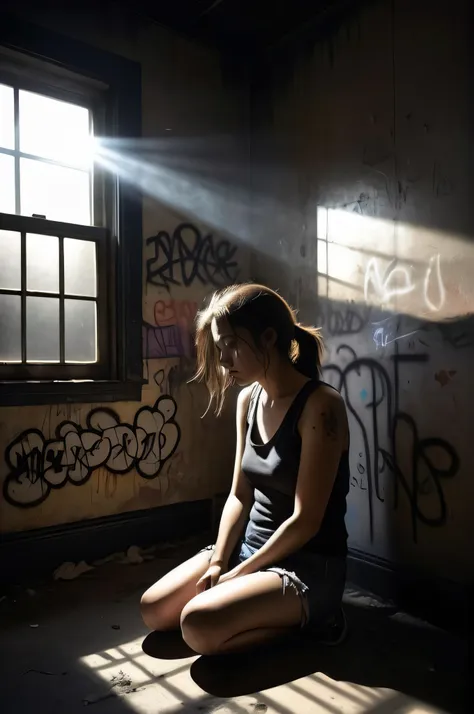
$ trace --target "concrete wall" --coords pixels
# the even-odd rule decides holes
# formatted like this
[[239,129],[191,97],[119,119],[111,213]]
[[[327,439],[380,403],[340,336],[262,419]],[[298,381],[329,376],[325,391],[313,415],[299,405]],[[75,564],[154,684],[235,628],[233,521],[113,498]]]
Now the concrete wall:
[[[200,418],[208,405],[204,388],[185,384],[195,369],[190,340],[196,308],[213,287],[248,275],[247,259],[242,240],[247,230],[246,197],[248,95],[236,85],[231,87],[222,73],[219,56],[129,12],[120,11],[118,3],[90,3],[43,3],[37,6],[25,2],[17,13],[34,23],[141,63],[143,133],[144,141],[134,149],[139,167],[132,178],[144,193],[143,212],[144,240],[143,305],[144,386],[141,403],[85,404],[0,409],[0,483],[8,479],[7,499],[0,499],[0,528],[2,532],[22,531],[184,501],[206,498],[226,488],[231,478],[234,453],[234,418],[231,404],[220,420]],[[97,426],[104,433],[92,468],[88,469],[69,459],[63,432],[57,430],[64,420],[72,421],[83,445],[90,441],[89,426]],[[155,445],[147,459],[139,458],[145,433]],[[174,283],[170,283],[169,239],[174,237]],[[113,158],[118,171],[124,170],[118,145]],[[178,261],[178,247],[188,252],[185,261]],[[51,464],[61,451],[59,471]],[[115,445],[115,455],[108,457],[108,444]],[[30,457],[35,448],[40,459]],[[120,446],[125,438],[127,453]]]
[[283,290],[300,310],[301,320],[322,324],[327,342],[325,378],[342,389],[350,413],[352,475],[347,517],[351,547],[368,555],[421,572],[462,581],[472,574],[474,559],[471,542],[474,495],[471,434],[474,412],[471,375],[473,354],[474,250],[469,202],[469,160],[472,125],[469,109],[468,0],[453,0],[447,21],[446,3],[417,0],[382,0],[370,3],[325,40],[314,42],[290,62],[286,56],[272,66],[270,81],[265,67],[254,87],[252,157],[252,235],[260,253],[251,259],[252,274]]

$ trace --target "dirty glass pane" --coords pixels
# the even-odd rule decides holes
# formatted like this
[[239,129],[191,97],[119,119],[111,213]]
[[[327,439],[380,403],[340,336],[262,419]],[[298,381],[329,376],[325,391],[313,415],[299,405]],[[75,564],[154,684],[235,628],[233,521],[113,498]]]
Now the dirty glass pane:
[[51,220],[90,225],[91,221],[90,194],[90,177],[88,172],[63,167],[39,161],[21,158],[20,166],[21,214],[29,216],[36,214]]
[[0,289],[13,290],[21,290],[21,233],[4,230],[0,230]]
[[64,238],[64,268],[65,290],[66,294],[82,296],[96,297],[97,293],[96,278],[96,244],[90,241],[85,241],[76,239]]
[[66,362],[72,362],[89,363],[97,361],[97,354],[96,303],[92,301],[86,301],[65,299],[65,358]]
[[15,206],[15,175],[14,160],[13,156],[6,155],[0,153],[0,212],[15,214],[16,211]]
[[55,298],[41,297],[27,297],[27,362],[59,362],[59,299]]
[[0,294],[0,362],[21,362],[21,296]]
[[42,157],[74,166],[87,168],[91,161],[91,146],[89,115],[89,109],[31,92],[20,90],[19,100],[20,150],[24,153]]
[[0,84],[0,147],[12,150],[14,149],[14,97],[13,88],[2,84]]
[[50,236],[35,234],[27,234],[26,239],[27,286],[27,291],[54,292],[59,292],[59,239],[54,236]]

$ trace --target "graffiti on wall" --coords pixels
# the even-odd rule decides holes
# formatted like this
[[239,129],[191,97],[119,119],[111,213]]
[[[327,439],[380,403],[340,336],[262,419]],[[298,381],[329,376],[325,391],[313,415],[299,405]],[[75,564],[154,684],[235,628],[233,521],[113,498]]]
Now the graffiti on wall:
[[373,300],[377,303],[385,303],[396,297],[400,297],[417,291],[421,294],[417,298],[417,304],[424,304],[430,312],[436,313],[444,308],[446,300],[446,292],[441,269],[441,257],[439,253],[430,257],[427,265],[422,268],[422,278],[418,281],[414,276],[415,271],[412,265],[400,265],[397,257],[393,259],[383,272],[378,258],[371,258],[366,267],[364,282],[364,298],[367,303]]
[[391,366],[390,371],[378,360],[367,357],[359,358],[351,346],[342,343],[337,350],[337,355],[346,361],[344,365],[334,363],[324,366],[325,377],[342,392],[349,412],[355,423],[363,446],[357,465],[357,474],[353,471],[351,485],[367,492],[371,541],[374,534],[374,506],[376,501],[385,502],[385,483],[391,484],[394,509],[398,507],[401,493],[407,500],[410,508],[412,537],[417,543],[419,522],[432,527],[445,525],[447,518],[447,507],[444,492],[444,482],[455,477],[459,470],[460,462],[455,448],[446,440],[440,437],[421,438],[414,418],[400,408],[399,400],[400,384],[400,370],[428,362],[428,354],[401,353],[396,342],[394,353],[390,358]]
[[369,330],[376,348],[385,348],[394,343],[409,339],[417,341],[421,346],[428,347],[424,337],[429,333],[436,333],[437,338],[451,348],[456,350],[472,347],[474,343],[474,315],[470,314],[452,319],[435,322],[427,321],[412,315],[390,314],[370,305],[361,305],[354,302],[333,301],[319,298],[315,323],[322,328],[326,337],[349,337],[357,335]]
[[144,406],[137,411],[132,424],[123,423],[112,409],[101,407],[92,410],[87,416],[85,428],[73,421],[64,421],[58,425],[54,438],[47,439],[39,429],[32,429],[25,431],[6,447],[5,458],[9,470],[3,486],[4,499],[13,506],[26,508],[37,506],[47,499],[52,489],[60,489],[68,483],[78,486],[85,484],[96,469],[103,468],[114,474],[125,474],[135,469],[142,478],[149,479],[157,478],[165,463],[174,455],[180,440],[180,428],[175,419],[177,408],[176,403],[170,395],[161,395],[152,407]]
[[[185,358],[181,358],[178,363],[173,365],[166,371],[162,369],[157,370],[152,376],[153,382],[159,389],[160,393],[166,393],[175,396],[181,387],[193,380],[196,372],[196,367],[195,360]],[[189,394],[192,400],[192,393],[190,390]]]
[[147,282],[170,291],[171,286],[191,286],[196,280],[205,286],[221,287],[236,281],[238,274],[238,264],[236,258],[237,248],[225,239],[215,239],[210,233],[203,236],[197,227],[190,223],[182,223],[176,227],[172,235],[165,231],[160,231],[154,236],[147,238],[146,245],[153,247],[153,256],[147,259]]
[[144,359],[157,359],[175,357],[182,357],[193,358],[195,354],[193,334],[195,317],[197,312],[197,302],[185,300],[159,300],[155,303],[154,314],[155,325],[144,322],[142,327],[143,355]]
[[317,319],[317,323],[329,337],[357,335],[369,324],[371,316],[372,310],[370,306],[365,306],[361,309],[353,303],[349,304],[339,305],[330,301],[326,303],[325,308],[318,311]]

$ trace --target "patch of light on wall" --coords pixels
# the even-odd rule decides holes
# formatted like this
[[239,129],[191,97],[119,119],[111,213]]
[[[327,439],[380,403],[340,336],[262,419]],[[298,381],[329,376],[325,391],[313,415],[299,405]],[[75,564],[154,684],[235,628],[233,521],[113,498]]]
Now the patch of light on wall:
[[429,320],[445,320],[474,312],[474,287],[470,277],[474,271],[474,246],[463,238],[456,235],[413,224],[377,218],[346,210],[319,206],[317,210],[318,272],[317,290],[320,296],[336,301],[353,301]]

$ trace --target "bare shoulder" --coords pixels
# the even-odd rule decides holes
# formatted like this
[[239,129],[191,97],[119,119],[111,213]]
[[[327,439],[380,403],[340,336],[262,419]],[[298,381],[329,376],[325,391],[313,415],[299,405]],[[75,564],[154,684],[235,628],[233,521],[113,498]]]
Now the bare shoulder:
[[245,387],[239,392],[237,400],[237,409],[236,407],[237,422],[245,421],[247,416],[248,411],[251,397],[255,384],[252,384],[246,387]]
[[329,439],[340,441],[344,448],[348,442],[348,430],[346,409],[344,401],[339,392],[327,385],[323,384],[310,395],[303,410],[300,421],[300,429],[309,428],[316,429]]
[[245,387],[239,392],[237,402],[237,409],[247,409],[249,405],[252,392],[254,390],[255,384],[252,384]]

